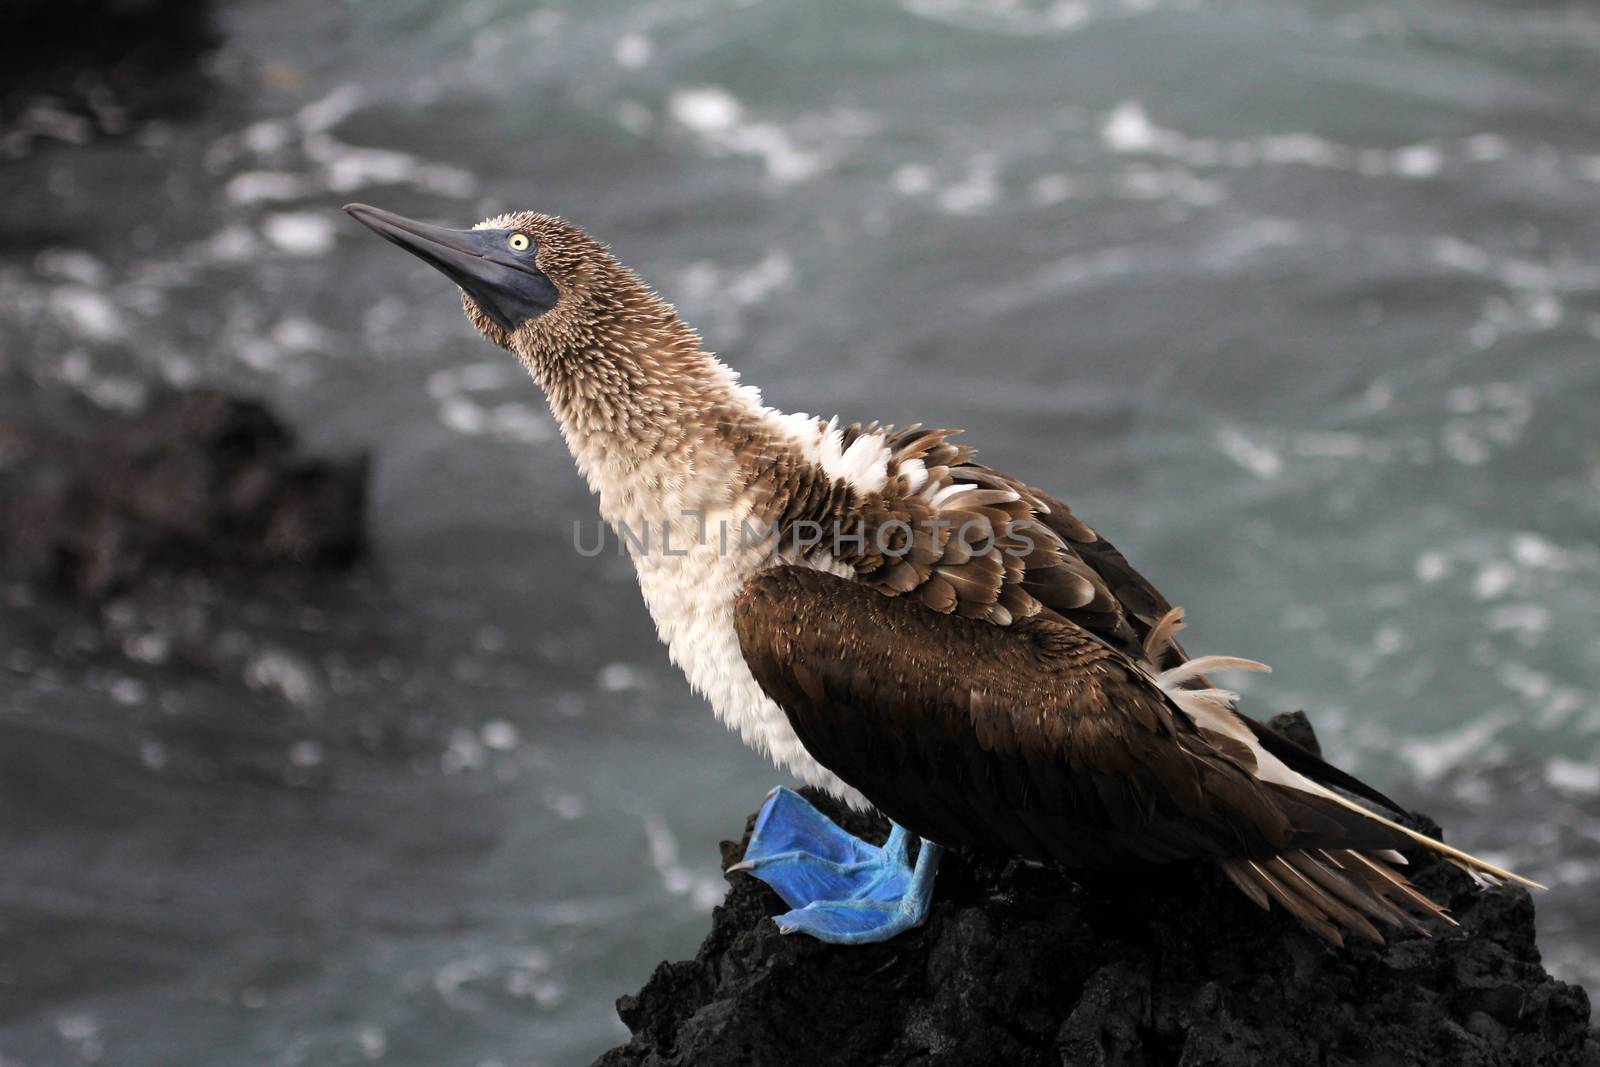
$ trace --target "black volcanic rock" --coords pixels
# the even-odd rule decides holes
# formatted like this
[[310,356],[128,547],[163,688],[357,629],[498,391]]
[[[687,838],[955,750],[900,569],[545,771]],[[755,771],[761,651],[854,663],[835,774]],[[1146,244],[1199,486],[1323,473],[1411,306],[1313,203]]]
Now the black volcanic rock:
[[[204,106],[211,81],[201,70],[201,58],[218,43],[210,0],[5,0],[0,5],[0,159],[24,157],[40,145],[77,145],[133,131],[143,118],[183,118]],[[30,228],[40,222],[25,216],[10,221],[10,228]],[[0,237],[0,245],[28,247],[10,233]]]
[[333,461],[301,455],[286,427],[261,404],[207,389],[161,394],[140,415],[115,415],[37,389],[25,403],[8,403],[0,420],[0,573],[33,586],[62,590],[95,604],[142,586],[154,578],[195,573],[226,578],[343,568],[355,560],[363,547],[364,459]]
[[[673,1067],[1066,1065],[1090,1067],[1121,1065],[1490,1065],[1600,1067],[1600,1034],[1591,1028],[1587,994],[1544,973],[1535,943],[1532,901],[1520,887],[1480,891],[1457,869],[1413,853],[1411,875],[1422,890],[1450,908],[1462,927],[1430,938],[1399,932],[1383,948],[1357,941],[1331,950],[1281,912],[1262,913],[1206,864],[1180,865],[1129,875],[1076,876],[1015,862],[950,853],[943,862],[928,924],[886,944],[841,948],[778,933],[769,917],[784,909],[776,895],[751,877],[737,873],[695,960],[661,964],[642,991],[617,1003],[632,1040],[598,1059],[596,1067]],[[812,800],[855,832],[881,838],[887,826],[812,795]],[[724,842],[724,867],[738,860],[744,843]]]
[[0,6],[0,55],[6,62],[0,72],[0,93],[44,71],[49,63],[63,64],[72,69],[131,70],[144,73],[178,64],[188,64],[215,39],[210,27],[210,0],[8,0]]

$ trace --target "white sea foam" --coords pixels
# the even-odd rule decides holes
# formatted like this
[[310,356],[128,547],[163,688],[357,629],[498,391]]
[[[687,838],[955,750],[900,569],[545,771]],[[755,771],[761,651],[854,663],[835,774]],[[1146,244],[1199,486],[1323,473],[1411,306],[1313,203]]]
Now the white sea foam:
[[1416,179],[1431,178],[1439,172],[1443,164],[1443,155],[1438,147],[1430,144],[1416,144],[1395,150],[1392,155],[1394,173],[1402,177]]
[[545,802],[563,821],[574,821],[582,817],[589,809],[583,798],[573,793],[557,790],[549,790],[544,797]]
[[1247,434],[1236,426],[1224,426],[1216,431],[1214,438],[1217,447],[1223,454],[1259,479],[1267,481],[1277,478],[1283,472],[1284,462],[1279,452],[1264,442]]
[[1491,763],[1503,756],[1504,748],[1494,740],[1507,724],[1505,714],[1487,714],[1447,732],[1432,737],[1407,739],[1399,742],[1399,750],[1417,776],[1426,781],[1435,781],[1451,770],[1468,763]]
[[738,100],[727,90],[714,86],[680,90],[672,95],[669,105],[670,112],[677,121],[692,130],[706,135],[726,133],[736,128],[743,118],[743,109]]
[[1277,218],[1255,218],[1223,234],[1205,250],[1201,260],[1212,269],[1226,269],[1253,262],[1261,253],[1270,249],[1292,247],[1306,243],[1307,238],[1306,227],[1293,220]]
[[432,986],[436,994],[453,1009],[479,1015],[489,1010],[491,993],[528,999],[541,1008],[555,1008],[565,997],[565,986],[552,976],[553,958],[550,952],[538,947],[494,948],[483,949],[439,967],[433,974]]
[[1222,183],[1202,178],[1182,167],[1164,167],[1132,166],[1121,169],[1114,177],[1111,193],[1125,199],[1164,201],[1200,207],[1218,204],[1227,198],[1226,188]]
[[934,170],[927,165],[920,163],[908,163],[900,166],[895,170],[890,179],[891,185],[899,195],[908,197],[926,194],[934,188]]
[[751,307],[763,303],[772,295],[788,287],[793,282],[794,270],[792,262],[786,253],[779,249],[772,249],[754,264],[725,266],[706,260],[697,261],[684,268],[678,281],[688,301],[730,301],[738,307]]
[[306,176],[281,172],[249,171],[238,174],[230,179],[224,189],[224,196],[232,203],[244,205],[266,202],[295,200],[306,197],[314,191],[314,185]]
[[1295,456],[1313,459],[1360,460],[1384,462],[1393,458],[1395,450],[1391,443],[1359,433],[1344,431],[1300,431],[1292,436],[1292,445]]
[[1547,607],[1533,603],[1511,603],[1498,606],[1491,610],[1485,618],[1487,629],[1497,633],[1511,633],[1525,644],[1533,643],[1550,631],[1551,613]]
[[200,258],[206,262],[228,263],[244,262],[259,254],[261,244],[255,233],[243,222],[232,222],[216,233],[200,245]]
[[555,438],[557,429],[543,406],[531,400],[519,399],[496,403],[492,395],[495,391],[511,388],[524,397],[531,388],[524,375],[509,361],[472,364],[438,371],[428,377],[427,390],[436,403],[437,416],[441,424],[458,433],[471,436],[484,435],[525,444],[542,444]]
[[517,747],[520,742],[520,734],[514,724],[504,720],[490,720],[480,727],[480,737],[486,747],[495,751],[509,751]]
[[991,154],[981,153],[971,158],[962,177],[938,191],[936,201],[941,210],[954,215],[969,215],[981,213],[998,202],[1001,195],[998,160]]
[[335,344],[334,335],[322,326],[304,317],[292,315],[279,321],[271,330],[271,337],[274,343],[291,352],[302,353],[327,350]]
[[598,687],[605,692],[618,692],[642,689],[644,685],[644,678],[635,666],[622,662],[613,662],[606,665],[601,669],[597,678]]
[[1430,584],[1437,582],[1449,575],[1452,569],[1452,561],[1449,553],[1436,549],[1429,549],[1418,555],[1414,568],[1417,579],[1422,582]]
[[1172,131],[1159,130],[1151,121],[1142,104],[1137,101],[1124,101],[1106,115],[1101,128],[1102,139],[1110,150],[1117,153],[1128,154],[1160,151],[1169,154],[1175,154],[1184,141]]
[[626,69],[640,69],[649,63],[655,50],[650,39],[641,33],[633,32],[624,34],[617,39],[613,47],[613,58],[618,65]]
[[359,110],[366,102],[365,95],[359,87],[353,84],[346,84],[337,87],[321,98],[302,107],[295,116],[297,124],[307,133],[320,133],[331,129]]
[[232,137],[222,138],[207,150],[206,166],[223,171],[241,166],[224,184],[224,197],[238,205],[279,204],[312,199],[325,191],[345,195],[375,185],[404,185],[460,200],[477,193],[478,179],[464,168],[423,159],[407,152],[348,144],[334,137],[330,131],[371,102],[354,86],[342,86],[299,110],[292,121],[266,120],[253,124]]
[[292,705],[303,708],[314,707],[322,701],[321,684],[312,665],[299,655],[285,649],[268,647],[258,652],[245,667],[244,678],[247,685],[254,690],[267,692]]
[[109,298],[101,292],[82,286],[62,286],[51,291],[49,301],[51,309],[63,323],[80,336],[89,341],[104,342],[121,338],[125,332],[121,314]]
[[1049,263],[1021,281],[1007,284],[991,284],[974,298],[974,306],[987,315],[1002,315],[1041,300],[1058,299],[1062,294],[1091,288],[1136,272],[1146,261],[1129,248],[1110,247],[1083,254],[1064,257]]
[[711,260],[697,260],[680,268],[675,284],[678,300],[710,336],[716,336],[723,345],[738,340],[744,335],[749,310],[765,304],[778,294],[794,288],[796,269],[791,256],[783,248],[770,248],[754,262],[719,263]]
[[301,769],[311,769],[321,765],[326,759],[325,745],[314,739],[300,739],[291,744],[288,751],[288,760],[293,767]]
[[286,254],[299,257],[317,257],[331,251],[335,238],[333,221],[324,214],[311,212],[283,212],[268,216],[261,222],[262,235],[275,247]]
[[1557,756],[1545,764],[1545,778],[1555,788],[1564,792],[1586,796],[1600,795],[1600,768],[1594,760],[1580,761]]
[[1479,568],[1474,578],[1472,586],[1473,595],[1480,600],[1492,600],[1504,595],[1517,584],[1517,570],[1506,561],[1494,559],[1484,562]]
[[1078,187],[1074,179],[1065,174],[1048,174],[1038,178],[1030,185],[1029,194],[1034,203],[1045,206],[1056,204],[1066,200],[1074,195]]
[[289,122],[282,120],[261,120],[247,127],[239,134],[239,140],[242,146],[255,155],[264,156],[281,150],[293,142],[295,135],[293,128]]
[[1432,179],[1454,163],[1484,163],[1500,159],[1501,140],[1481,135],[1465,138],[1454,144],[1420,142],[1391,149],[1346,145],[1303,131],[1261,134],[1236,139],[1193,137],[1154,122],[1141,100],[1126,100],[1106,112],[1100,126],[1101,141],[1109,151],[1121,155],[1151,155],[1172,158],[1198,168],[1244,168],[1262,165],[1299,166],[1346,171],[1369,177],[1390,177],[1408,180]]
[[818,151],[800,145],[785,128],[774,122],[749,118],[739,100],[723,87],[703,86],[676,90],[668,100],[668,113],[679,124],[693,133],[713,152],[752,158],[762,163],[770,179],[780,184],[793,183],[813,177],[823,169],[823,159]]
[[1564,573],[1576,570],[1582,565],[1580,555],[1576,552],[1559,547],[1536,532],[1524,531],[1513,535],[1510,544],[1511,555],[1520,565]]
[[448,744],[440,759],[440,769],[447,774],[455,774],[476,770],[484,766],[487,760],[487,750],[475,732],[464,728],[457,728],[451,732]]
[[461,392],[499,388],[510,384],[518,374],[513,367],[504,361],[471,364],[440,370],[430,375],[426,384],[427,391],[435,400],[441,400]]
[[344,194],[375,185],[405,184],[451,198],[464,198],[474,195],[479,185],[475,175],[458,167],[423,160],[412,154],[393,150],[352,146],[325,136],[307,137],[306,152],[309,157],[323,165],[322,179],[330,190]]
[[[1070,33],[1086,27],[1100,15],[1115,10],[1083,0],[1045,0],[1041,3],[1022,0],[900,0],[900,6],[909,13],[928,20],[969,29],[1012,35],[1027,36]],[[1125,0],[1121,7],[1125,13],[1134,13],[1152,6],[1152,0]]]
[[704,870],[693,869],[681,862],[677,839],[666,822],[659,815],[649,814],[642,819],[647,839],[651,864],[660,877],[664,888],[671,894],[690,898],[697,909],[704,911],[721,902],[726,892],[726,882]]
[[104,263],[94,256],[81,250],[61,248],[47,248],[36,255],[33,262],[35,271],[43,277],[74,283],[91,288],[105,287],[108,280],[108,271]]

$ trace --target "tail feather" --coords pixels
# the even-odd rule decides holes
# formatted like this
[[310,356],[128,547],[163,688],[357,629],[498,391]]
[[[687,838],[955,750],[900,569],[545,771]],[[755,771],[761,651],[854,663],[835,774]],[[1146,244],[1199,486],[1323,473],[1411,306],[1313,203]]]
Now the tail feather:
[[1236,887],[1263,910],[1269,910],[1271,898],[1246,861],[1240,860],[1219,861],[1218,866]]
[[1492,885],[1509,881],[1518,883],[1530,888],[1544,890],[1546,886],[1502,868],[1386,818],[1332,790],[1322,789],[1322,793],[1327,798],[1378,823],[1403,834],[1414,842],[1437,854],[1480,879],[1492,880]]
[[1445,911],[1414,888],[1404,877],[1379,860],[1352,850],[1300,850],[1265,859],[1234,859],[1219,861],[1219,866],[1234,885],[1263,910],[1275,901],[1314,933],[1335,946],[1343,946],[1345,932],[1378,944],[1386,943],[1377,923],[1392,929],[1406,928],[1431,936],[1423,920],[1441,920],[1452,923]]
[[1268,865],[1283,883],[1291,888],[1310,904],[1316,906],[1334,923],[1376,944],[1384,944],[1383,936],[1362,913],[1323,889],[1317,880],[1310,878],[1282,856],[1273,858]]
[[1423,933],[1428,933],[1427,929],[1415,920],[1415,913],[1458,926],[1445,910],[1416,889],[1406,878],[1383,863],[1359,852],[1348,850],[1342,854],[1350,859],[1349,869],[1366,878],[1369,885],[1391,903],[1400,905],[1400,912],[1407,925]]
[[1540,890],[1545,886],[1398,823],[1342,793],[1339,788],[1398,811],[1384,795],[1236,711],[1237,694],[1211,686],[1206,673],[1225,670],[1268,671],[1265,664],[1230,656],[1188,657],[1174,639],[1185,623],[1182,608],[1171,608],[1150,628],[1143,641],[1141,668],[1213,745],[1221,746],[1271,794],[1292,830],[1284,842],[1291,850],[1265,859],[1239,858],[1217,861],[1230,880],[1262,909],[1278,903],[1324,939],[1341,946],[1346,931],[1381,943],[1382,937],[1373,922],[1429,933],[1424,921],[1455,922],[1394,868],[1407,862],[1392,846],[1408,841],[1426,849],[1487,885],[1515,882]]
[[1362,914],[1375,919],[1392,928],[1406,927],[1414,922],[1404,910],[1389,902],[1384,895],[1368,887],[1365,877],[1350,877],[1334,855],[1322,850],[1311,852],[1294,852],[1285,854],[1282,858],[1306,876]]
[[1237,885],[1243,880],[1249,880],[1268,897],[1283,907],[1304,925],[1335,946],[1343,946],[1343,936],[1338,926],[1331,916],[1314,901],[1308,899],[1294,887],[1286,885],[1269,871],[1263,861],[1249,860],[1237,860],[1224,862],[1224,869]]

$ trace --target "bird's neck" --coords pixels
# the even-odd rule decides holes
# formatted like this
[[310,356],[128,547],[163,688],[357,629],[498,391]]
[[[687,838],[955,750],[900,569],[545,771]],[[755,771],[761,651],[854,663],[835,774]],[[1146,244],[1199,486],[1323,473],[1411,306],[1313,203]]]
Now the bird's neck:
[[603,517],[615,523],[641,517],[723,506],[738,480],[738,439],[762,420],[762,409],[756,391],[738,386],[736,375],[702,348],[699,336],[666,305],[626,309],[590,329],[570,331],[544,346],[540,359],[529,362],[531,372],[542,387],[561,432],[591,490],[599,494]]

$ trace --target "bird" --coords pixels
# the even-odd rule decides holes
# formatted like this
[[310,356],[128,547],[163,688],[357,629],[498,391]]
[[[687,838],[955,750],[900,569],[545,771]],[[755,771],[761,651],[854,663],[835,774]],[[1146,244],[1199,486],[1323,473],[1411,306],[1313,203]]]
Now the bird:
[[1054,495],[984,465],[956,430],[832,420],[776,410],[713,353],[673,306],[583,229],[552,215],[516,211],[456,230],[355,203],[344,208],[358,222],[437,269],[458,286],[465,315],[484,338],[515,355],[541,389],[577,467],[632,559],[644,601],[672,660],[725,724],[784,771],[856,809],[881,811],[892,827],[881,846],[851,835],[786,786],[767,794],[738,868],[769,884],[789,909],[775,918],[780,930],[842,945],[884,942],[925,922],[941,857],[952,848],[997,852],[1064,868],[1158,870],[1183,861],[1209,862],[1261,909],[1279,906],[1332,946],[1351,936],[1382,944],[1385,929],[1428,932],[1452,920],[1404,876],[1402,847],[1431,851],[1486,884],[1539,884],[1405,826],[1396,802],[1238,709],[1239,696],[1211,682],[1212,673],[1269,668],[1238,656],[1188,656],[1176,638],[1187,619],[1103,536]]

